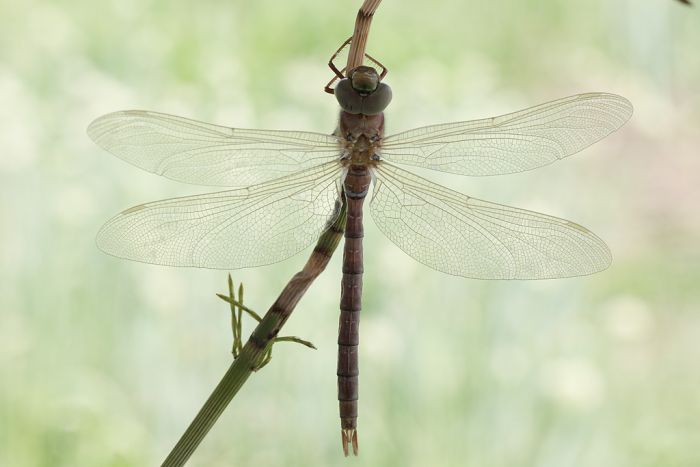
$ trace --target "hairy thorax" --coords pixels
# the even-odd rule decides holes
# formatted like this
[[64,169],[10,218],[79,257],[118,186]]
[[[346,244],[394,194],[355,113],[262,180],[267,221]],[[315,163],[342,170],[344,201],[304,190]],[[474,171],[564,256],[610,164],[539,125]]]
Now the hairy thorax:
[[382,141],[384,130],[384,117],[383,113],[369,116],[360,114],[351,114],[341,110],[337,135],[342,138],[344,150],[341,160],[344,166],[356,165],[361,166],[375,166],[379,160],[379,150]]

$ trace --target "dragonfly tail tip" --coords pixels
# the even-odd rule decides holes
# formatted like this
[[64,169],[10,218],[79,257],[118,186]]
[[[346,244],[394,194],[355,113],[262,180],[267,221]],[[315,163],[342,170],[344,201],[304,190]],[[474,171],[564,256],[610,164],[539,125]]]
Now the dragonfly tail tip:
[[343,451],[346,458],[349,454],[349,448],[351,444],[352,450],[353,455],[358,456],[358,447],[357,430],[353,428],[342,428],[341,433]]

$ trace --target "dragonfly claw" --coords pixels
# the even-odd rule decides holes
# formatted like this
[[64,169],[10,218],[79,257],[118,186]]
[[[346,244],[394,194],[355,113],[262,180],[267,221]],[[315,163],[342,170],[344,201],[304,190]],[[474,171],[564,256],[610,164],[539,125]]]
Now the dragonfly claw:
[[353,428],[342,428],[341,431],[342,444],[344,455],[347,457],[349,454],[349,445],[352,445],[352,449],[353,455],[358,456],[358,447],[357,430]]

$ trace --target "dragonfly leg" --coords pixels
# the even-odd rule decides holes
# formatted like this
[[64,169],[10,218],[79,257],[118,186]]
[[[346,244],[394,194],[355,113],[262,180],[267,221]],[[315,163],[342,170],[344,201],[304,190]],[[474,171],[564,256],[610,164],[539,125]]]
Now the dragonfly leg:
[[[349,45],[352,40],[352,35],[339,47],[329,60],[328,64],[329,68],[333,71],[335,76],[328,82],[324,88],[325,93],[334,94],[334,90],[331,86],[336,80],[345,78],[346,66],[339,70],[334,61],[343,49]],[[379,78],[380,82],[385,77],[389,70],[380,62],[373,57],[366,53],[363,55],[374,64],[382,69]]]
[[[331,87],[335,81],[339,79],[338,76],[334,76],[326,85],[324,88],[325,93],[334,94],[334,88]],[[341,75],[346,70],[346,66],[341,69]]]
[[350,36],[336,51],[329,60],[328,65],[335,74],[337,78],[342,79],[344,78],[343,72],[338,69],[334,63],[335,59],[339,54],[352,40],[352,36]]
[[339,54],[352,40],[352,35],[336,50],[329,60],[328,64],[329,68],[333,71],[335,76],[328,82],[324,89],[325,93],[334,94],[334,90],[330,87],[337,79],[341,79],[345,78],[344,71],[345,73],[346,68],[338,69],[334,62],[335,59]]
[[373,63],[382,69],[382,72],[380,73],[379,80],[380,82],[387,75],[388,71],[388,69],[380,62],[368,54],[365,53],[365,57],[366,57]]

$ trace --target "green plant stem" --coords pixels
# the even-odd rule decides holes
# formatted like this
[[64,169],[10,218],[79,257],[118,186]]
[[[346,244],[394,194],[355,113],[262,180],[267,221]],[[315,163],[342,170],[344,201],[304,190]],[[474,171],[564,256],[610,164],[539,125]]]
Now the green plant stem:
[[[226,295],[217,293],[216,295],[223,300],[229,303],[229,304],[238,308],[241,310],[245,311],[254,319],[258,322],[262,322],[262,318],[254,311],[248,307],[242,304],[239,296],[239,300],[231,299],[231,297]],[[232,321],[240,323],[241,319],[240,315],[236,314],[237,318]]]
[[163,463],[161,467],[178,467],[184,465],[252,372],[259,369],[264,360],[267,351],[299,301],[313,281],[324,270],[343,235],[346,219],[346,207],[344,201],[339,208],[339,215],[320,237],[313,252],[302,270],[294,275],[252,333],[242,350],[197,415]]

